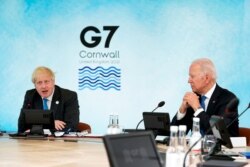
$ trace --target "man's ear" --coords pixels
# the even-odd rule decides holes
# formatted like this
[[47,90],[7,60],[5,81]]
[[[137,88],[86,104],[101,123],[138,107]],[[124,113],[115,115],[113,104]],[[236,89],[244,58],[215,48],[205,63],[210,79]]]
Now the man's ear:
[[209,83],[211,79],[211,75],[207,74],[205,74],[204,78],[205,76],[205,82],[208,83]]

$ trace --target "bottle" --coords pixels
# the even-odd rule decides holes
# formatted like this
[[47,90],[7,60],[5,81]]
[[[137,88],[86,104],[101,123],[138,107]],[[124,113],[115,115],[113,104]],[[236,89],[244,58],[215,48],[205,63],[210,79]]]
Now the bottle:
[[121,133],[120,127],[119,124],[119,116],[120,115],[117,114],[113,115],[113,133],[111,134],[116,134]]
[[107,134],[117,134],[122,132],[122,131],[119,125],[119,118],[118,114],[110,114],[109,117],[109,124],[107,130]]
[[178,144],[177,149],[179,157],[179,162],[178,160],[179,165],[177,166],[182,167],[183,165],[183,163],[185,155],[187,150],[186,135],[186,129],[187,129],[186,125],[179,125],[178,142]]
[[192,134],[191,134],[189,146],[192,147],[194,144],[195,143],[199,140],[200,140],[191,150],[189,154],[189,159],[188,157],[189,164],[197,164],[202,161],[201,152],[201,143],[202,143],[200,139],[201,138],[200,127],[200,119],[198,117],[194,117],[193,119],[193,123]]
[[176,167],[178,164],[178,153],[177,149],[178,141],[178,135],[177,137],[178,127],[176,126],[171,126],[170,129],[170,139],[169,146],[166,152],[166,167]]
[[[190,145],[189,145],[190,147],[193,146],[193,145],[196,141],[200,139],[201,135],[200,130],[200,118],[196,117],[194,117],[193,120],[192,134],[190,140]],[[199,141],[192,149],[192,151],[195,151],[200,152],[201,150],[201,141]]]
[[179,125],[179,126],[178,130],[179,128],[178,143],[178,151],[181,152],[185,152],[186,150],[186,129],[187,129],[186,125]]
[[114,123],[113,124],[114,120],[114,115],[110,114],[109,117],[109,123],[107,129],[107,134],[112,134],[113,133],[113,129]]

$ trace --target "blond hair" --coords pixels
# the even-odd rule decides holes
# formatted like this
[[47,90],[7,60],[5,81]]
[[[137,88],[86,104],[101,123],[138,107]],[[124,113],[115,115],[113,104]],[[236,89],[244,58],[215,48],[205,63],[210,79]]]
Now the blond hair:
[[55,75],[53,71],[47,67],[43,66],[39,66],[41,67],[38,67],[33,71],[32,76],[32,81],[35,85],[37,75],[40,73],[46,73],[50,75],[52,80],[54,81],[55,79]]

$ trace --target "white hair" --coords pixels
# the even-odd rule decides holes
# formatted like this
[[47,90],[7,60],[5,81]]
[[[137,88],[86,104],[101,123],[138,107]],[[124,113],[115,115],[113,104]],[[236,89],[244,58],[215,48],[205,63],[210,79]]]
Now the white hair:
[[201,70],[201,71],[203,74],[207,74],[211,75],[212,78],[215,82],[217,78],[216,70],[215,67],[213,63],[210,59],[206,58],[199,58],[201,59],[197,59],[192,62],[192,64],[198,64],[200,66]]

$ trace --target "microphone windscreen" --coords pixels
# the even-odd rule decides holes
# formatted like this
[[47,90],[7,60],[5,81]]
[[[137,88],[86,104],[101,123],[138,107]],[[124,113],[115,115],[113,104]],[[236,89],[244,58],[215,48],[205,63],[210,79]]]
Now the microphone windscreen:
[[233,112],[237,111],[237,110],[239,103],[239,99],[235,97],[236,98],[234,98],[227,104],[226,109],[227,112]]
[[161,107],[165,105],[165,101],[161,101],[158,105],[158,107]]

